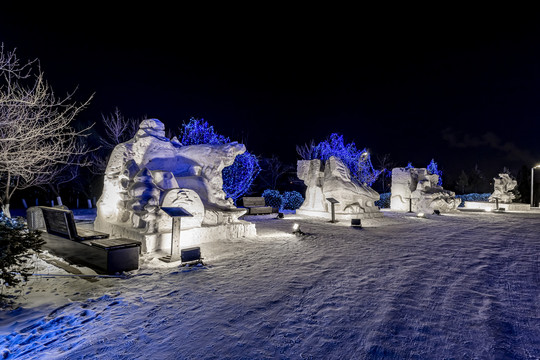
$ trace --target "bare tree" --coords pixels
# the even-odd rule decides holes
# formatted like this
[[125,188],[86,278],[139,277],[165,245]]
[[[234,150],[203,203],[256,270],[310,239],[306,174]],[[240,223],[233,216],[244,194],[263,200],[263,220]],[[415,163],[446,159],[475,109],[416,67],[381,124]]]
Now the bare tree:
[[114,113],[107,116],[102,115],[102,120],[104,127],[106,136],[101,138],[102,143],[107,150],[110,150],[119,144],[133,138],[137,131],[140,120],[125,118],[120,112],[118,108],[116,108]]
[[308,143],[307,143],[302,146],[297,145],[296,148],[297,154],[304,160],[311,160],[314,158],[315,154],[315,149],[316,145],[313,139]]
[[89,104],[91,98],[79,104],[73,101],[74,91],[61,98],[56,97],[53,91],[45,81],[37,60],[22,64],[17,57],[15,51],[7,52],[2,45],[0,49],[0,204],[5,214],[9,216],[10,200],[15,191],[52,182],[60,169],[68,165],[88,165],[81,157],[89,151],[80,139],[86,137],[88,128],[78,130],[71,125],[76,116]]
[[392,160],[391,162],[390,154],[385,154],[381,156],[379,155],[378,154],[377,158],[379,165],[379,169],[381,172],[381,176],[379,178],[381,182],[381,188],[383,192],[386,192],[389,185],[386,179],[390,174],[391,176],[392,169],[395,165],[395,164]]
[[272,189],[277,189],[278,181],[280,177],[295,168],[291,165],[287,165],[282,162],[276,155],[272,155],[268,158],[262,158],[261,162],[261,166],[262,170],[260,176],[259,174],[259,179]]

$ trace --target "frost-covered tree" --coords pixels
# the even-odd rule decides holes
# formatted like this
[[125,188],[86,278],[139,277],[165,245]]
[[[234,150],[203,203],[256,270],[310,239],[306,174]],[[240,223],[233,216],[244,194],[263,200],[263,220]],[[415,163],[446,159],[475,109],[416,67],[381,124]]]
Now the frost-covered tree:
[[80,139],[86,137],[88,128],[78,130],[72,126],[74,119],[89,103],[91,98],[81,103],[73,102],[74,91],[63,97],[57,97],[46,81],[37,61],[22,63],[14,51],[7,51],[2,44],[0,48],[0,204],[5,214],[9,216],[9,207],[11,198],[15,191],[33,186],[54,182],[59,170],[68,165],[87,165],[86,161],[81,157],[89,151]]
[[379,179],[381,183],[381,189],[383,193],[390,190],[389,189],[391,183],[392,169],[395,164],[391,161],[390,154],[385,154],[381,156],[376,156],[379,164],[379,169],[381,172]]
[[[247,151],[235,157],[234,164],[223,169],[222,173],[223,179],[223,189],[227,196],[235,201],[240,197],[248,192],[254,181],[261,169],[258,160],[256,156]],[[183,124],[181,130],[180,142],[184,145],[209,144],[223,144],[231,142],[229,138],[215,132],[214,128],[202,119],[191,118],[189,122]]]
[[[25,222],[19,219],[12,219],[5,216],[0,211],[0,289],[7,287],[12,288],[18,285],[22,280],[26,280],[30,274],[31,268],[27,261],[30,257],[32,252],[39,252],[44,242],[41,238],[39,231],[29,231],[25,224]],[[0,304],[5,303],[8,297],[0,290]]]
[[260,162],[261,169],[262,169],[259,175],[259,181],[271,189],[277,189],[279,180],[283,175],[290,171],[294,169],[294,167],[288,164],[284,164],[276,155],[272,155],[269,157],[263,157]]
[[124,117],[117,107],[114,112],[108,115],[102,115],[102,122],[105,132],[105,136],[100,137],[101,145],[107,150],[112,150],[115,146],[128,140],[134,137],[138,129],[140,120]]
[[465,171],[463,170],[461,170],[461,172],[456,182],[456,186],[460,194],[465,194],[466,189],[468,189],[469,185],[469,180],[467,175]]
[[382,171],[374,169],[371,160],[370,155],[367,149],[358,150],[354,142],[345,144],[342,134],[333,133],[325,140],[315,145],[312,139],[310,144],[302,146],[297,146],[297,154],[306,160],[319,159],[324,162],[333,156],[342,160],[345,165],[349,168],[352,177],[361,183],[364,183],[370,186],[377,180]]

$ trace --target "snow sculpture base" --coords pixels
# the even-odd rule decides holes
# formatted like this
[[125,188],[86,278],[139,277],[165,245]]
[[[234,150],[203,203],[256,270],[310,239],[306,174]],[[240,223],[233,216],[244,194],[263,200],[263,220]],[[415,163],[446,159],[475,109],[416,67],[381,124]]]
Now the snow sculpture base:
[[[349,221],[353,219],[365,219],[380,218],[384,217],[383,213],[379,211],[374,212],[358,213],[349,213],[335,212],[335,220],[340,221]],[[295,214],[301,215],[320,218],[331,220],[332,216],[331,212],[325,211],[307,210],[297,209]]]
[[[478,210],[491,211],[496,210],[496,202],[482,202],[464,201],[464,209]],[[530,204],[518,203],[503,203],[499,202],[499,209],[503,209],[506,211],[520,211],[518,212],[527,211],[531,210]]]
[[[197,245],[205,242],[216,241],[220,239],[226,239],[248,237],[253,237],[257,236],[255,224],[242,220],[233,223],[209,226],[205,226],[187,229],[181,229],[180,238],[180,247],[184,248]],[[95,227],[110,234],[110,238],[126,238],[141,241],[141,251],[144,253],[155,253],[161,251],[169,251],[171,247],[172,232],[146,233],[143,229],[131,227],[120,224],[102,222],[97,223]]]

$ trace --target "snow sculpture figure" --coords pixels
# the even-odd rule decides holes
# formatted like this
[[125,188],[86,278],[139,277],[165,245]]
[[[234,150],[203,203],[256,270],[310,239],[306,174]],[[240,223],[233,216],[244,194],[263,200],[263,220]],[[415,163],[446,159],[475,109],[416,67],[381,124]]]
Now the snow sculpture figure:
[[332,156],[326,161],[324,173],[324,193],[326,198],[333,198],[340,202],[334,205],[336,212],[349,213],[353,213],[357,214],[362,213],[379,212],[379,209],[373,203],[381,198],[378,193],[366,185],[362,184],[351,178],[349,168],[338,158]]
[[[182,230],[209,226],[232,225],[222,233],[234,233],[240,236],[254,234],[254,225],[237,219],[247,211],[236,208],[232,199],[228,199],[223,189],[222,170],[233,163],[237,155],[246,151],[245,146],[236,142],[217,145],[200,145],[182,146],[177,140],[171,141],[165,135],[164,124],[156,119],[149,119],[141,122],[139,129],[133,139],[118,145],[113,149],[105,172],[103,192],[97,204],[98,212],[94,225],[96,229],[115,235],[139,239],[143,241],[143,250],[149,251],[156,250],[161,247],[156,241],[156,236],[172,231],[172,220],[160,207],[182,207],[194,216],[185,218],[182,222]],[[137,234],[145,234],[142,238]],[[155,235],[150,242],[151,235]]]
[[297,162],[297,175],[299,179],[303,180],[307,187],[305,195],[305,199],[300,209],[305,210],[311,210],[325,212],[327,209],[322,187],[323,181],[323,174],[321,171],[321,162],[318,158],[313,160],[301,160]]
[[431,213],[435,210],[442,212],[452,212],[457,210],[457,208],[461,203],[461,199],[455,197],[455,193],[451,191],[443,189],[443,187],[438,185],[439,176],[435,174],[431,174],[424,168],[394,168],[392,172],[391,201],[391,209],[418,212]]
[[512,200],[515,199],[515,194],[510,191],[515,189],[517,185],[517,181],[511,178],[509,174],[502,173],[499,174],[499,178],[495,177],[494,180],[494,191],[488,199],[489,202],[496,202],[497,200],[501,203],[512,203]]
[[307,186],[305,199],[303,204],[297,211],[298,214],[327,217],[331,217],[329,202],[325,199],[334,198],[339,202],[335,204],[335,215],[336,219],[370,218],[369,217],[383,216],[374,202],[379,199],[379,194],[365,184],[360,184],[350,176],[350,171],[339,158],[332,156],[325,162],[324,170],[321,170],[321,161],[317,159],[313,160],[300,160],[297,164],[297,175]]

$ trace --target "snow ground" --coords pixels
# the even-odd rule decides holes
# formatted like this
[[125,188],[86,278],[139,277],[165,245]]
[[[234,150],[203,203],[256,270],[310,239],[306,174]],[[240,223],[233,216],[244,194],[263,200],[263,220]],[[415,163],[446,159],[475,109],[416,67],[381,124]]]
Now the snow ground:
[[[533,359],[540,358],[540,213],[485,213],[473,212],[417,218],[409,214],[385,211],[383,219],[363,220],[363,229],[350,227],[346,222],[335,223],[288,214],[283,219],[267,216],[249,217],[257,226],[257,238],[218,241],[201,245],[205,266],[183,267],[146,256],[139,270],[131,272],[127,278],[91,278],[67,276],[68,272],[40,259],[36,260],[36,273],[65,275],[56,277],[34,276],[23,286],[18,309],[0,312],[0,354],[9,359]],[[295,221],[307,235],[298,238],[290,233]]]

